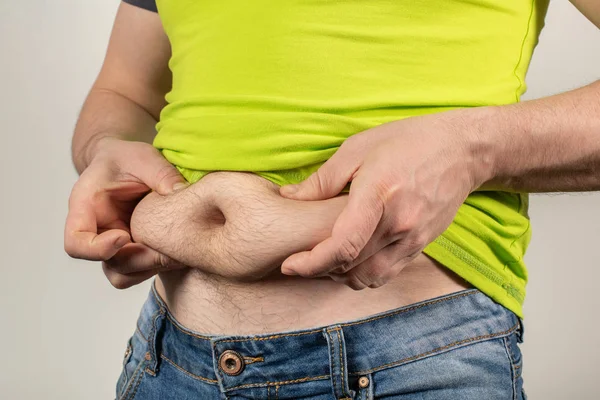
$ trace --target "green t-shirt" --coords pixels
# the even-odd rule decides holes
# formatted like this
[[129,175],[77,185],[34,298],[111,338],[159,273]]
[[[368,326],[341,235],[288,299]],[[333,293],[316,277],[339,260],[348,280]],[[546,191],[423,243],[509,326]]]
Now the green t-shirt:
[[[414,116],[460,108],[516,103],[525,90],[524,78],[546,14],[548,0],[338,0],[273,0],[239,1],[157,0],[158,11],[172,47],[173,88],[166,97],[168,104],[162,112],[154,145],[193,183],[215,170],[252,171],[277,184],[300,183],[332,156],[347,137],[383,123]],[[523,256],[530,239],[528,195],[503,192],[475,192],[468,197],[450,227],[424,251],[521,317],[527,274]]]

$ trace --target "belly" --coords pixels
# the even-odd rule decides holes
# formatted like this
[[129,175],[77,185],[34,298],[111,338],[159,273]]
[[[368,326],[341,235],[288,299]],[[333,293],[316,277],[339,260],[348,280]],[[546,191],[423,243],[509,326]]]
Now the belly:
[[206,334],[254,334],[315,327],[362,317],[464,289],[471,286],[442,265],[422,253],[405,267],[397,277],[383,287],[355,291],[328,278],[307,279],[282,275],[278,269],[285,258],[296,252],[310,249],[330,235],[334,222],[347,202],[347,194],[323,201],[302,202],[283,198],[278,194],[278,186],[254,174],[235,172],[212,172],[185,190],[165,198],[151,193],[136,208],[131,220],[132,234],[136,241],[144,243],[188,265],[188,269],[160,273],[155,286],[177,320],[187,328]]

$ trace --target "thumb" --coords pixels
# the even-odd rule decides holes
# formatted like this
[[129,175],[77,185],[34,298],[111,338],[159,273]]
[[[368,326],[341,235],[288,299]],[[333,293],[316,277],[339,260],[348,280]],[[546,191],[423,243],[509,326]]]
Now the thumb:
[[151,151],[143,154],[138,161],[141,165],[136,166],[138,171],[137,175],[143,182],[147,186],[154,191],[161,195],[167,195],[175,191],[177,191],[189,186],[189,184],[177,169],[159,153],[160,152],[152,147]]
[[280,194],[285,197],[298,200],[322,200],[332,198],[341,192],[347,184],[353,178],[360,166],[356,157],[351,157],[345,153],[342,147],[317,170],[301,183],[293,185],[285,185],[280,188]]

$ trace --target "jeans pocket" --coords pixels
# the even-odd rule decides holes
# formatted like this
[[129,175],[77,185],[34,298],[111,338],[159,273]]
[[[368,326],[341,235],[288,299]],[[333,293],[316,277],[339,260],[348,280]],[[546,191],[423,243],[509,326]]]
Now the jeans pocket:
[[140,373],[143,372],[144,355],[147,346],[145,340],[139,338],[137,332],[128,340],[123,359],[121,373],[117,382],[116,391],[116,399],[123,400],[128,398],[131,387],[140,377]]

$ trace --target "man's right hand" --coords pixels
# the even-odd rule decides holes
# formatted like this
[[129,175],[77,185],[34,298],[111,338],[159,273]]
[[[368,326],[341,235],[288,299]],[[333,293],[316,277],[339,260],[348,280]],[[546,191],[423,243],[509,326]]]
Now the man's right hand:
[[141,283],[162,270],[181,268],[185,266],[150,248],[141,244],[132,242],[129,224],[132,213],[138,202],[151,190],[161,195],[166,195],[186,187],[187,183],[178,171],[150,144],[105,137],[95,143],[94,156],[74,186],[69,201],[69,210],[65,227],[64,244],[65,250],[71,257],[95,261],[102,261],[104,273],[115,288],[123,289]]

